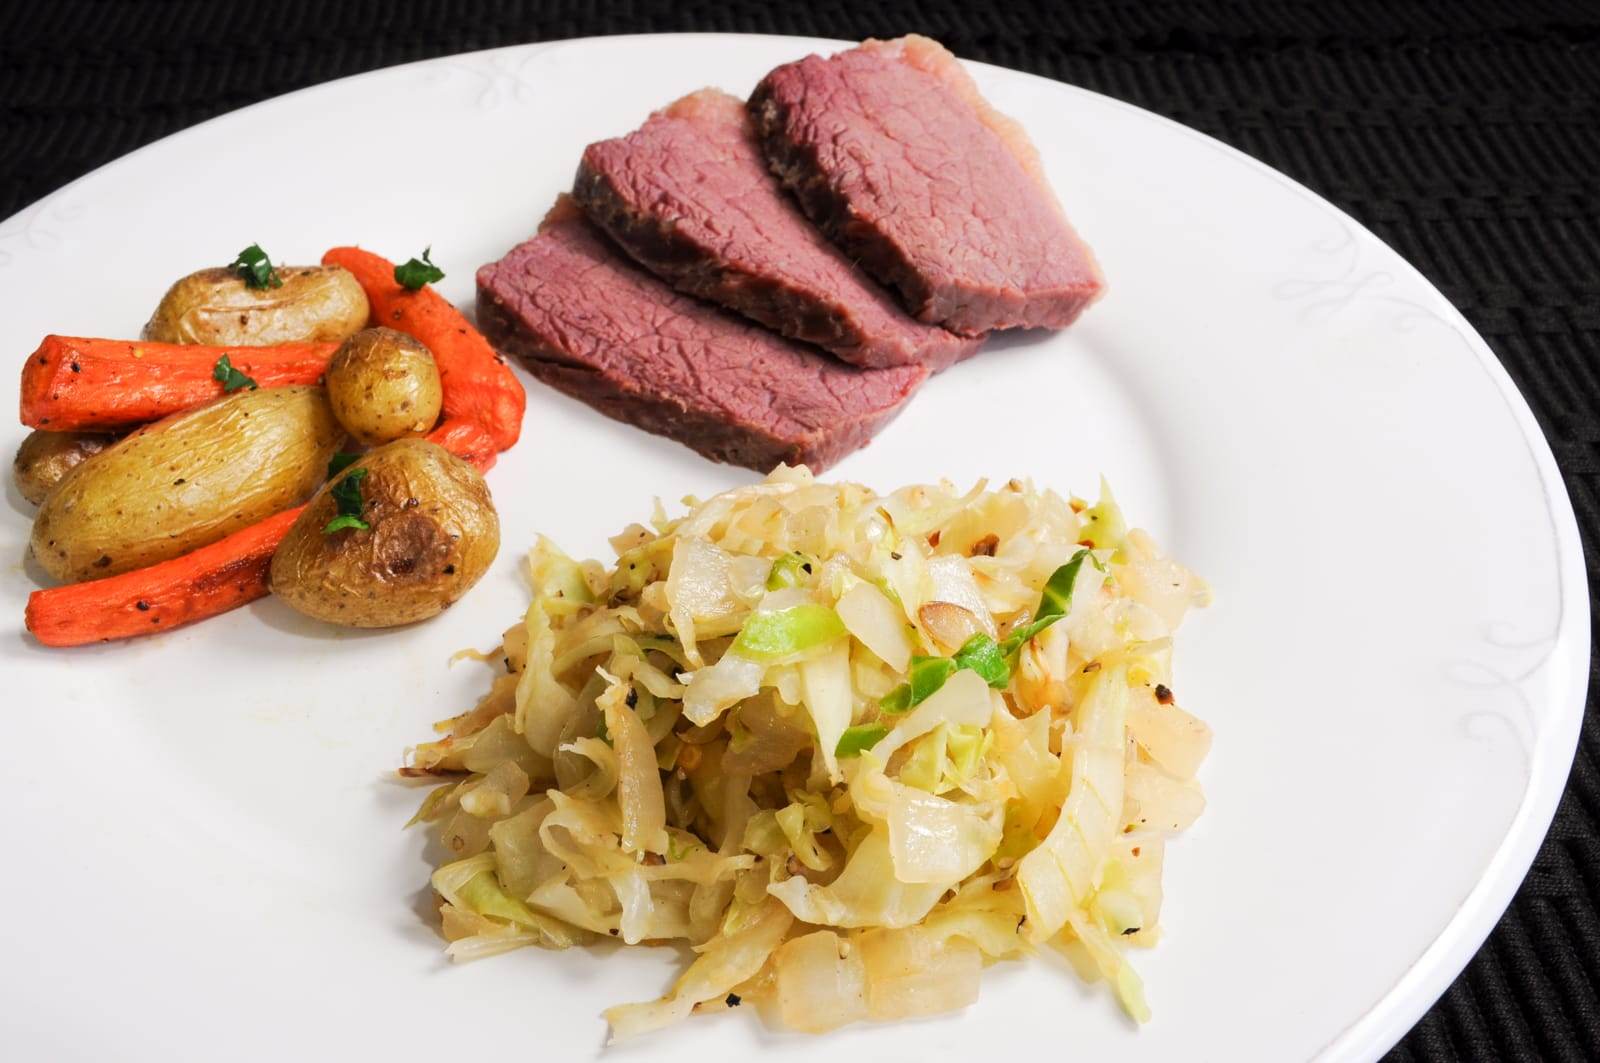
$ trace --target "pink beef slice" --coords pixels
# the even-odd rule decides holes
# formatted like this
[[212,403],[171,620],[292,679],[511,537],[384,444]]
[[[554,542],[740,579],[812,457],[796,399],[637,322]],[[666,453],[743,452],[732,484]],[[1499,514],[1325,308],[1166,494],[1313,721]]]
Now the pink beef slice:
[[896,414],[929,373],[923,365],[861,370],[678,292],[626,259],[586,220],[574,202],[563,196],[535,236],[477,272],[479,325],[497,349],[521,358],[536,377],[612,418],[681,442],[709,458],[766,472],[781,462],[822,470],[862,446]]
[[1104,281],[1092,252],[1071,227],[1044,175],[1036,149],[1017,123],[993,110],[956,58],[933,40],[912,36],[890,41],[873,41],[824,59],[814,55],[771,71],[751,95],[749,110],[771,167],[825,233],[873,276],[897,291],[916,318],[968,335],[1009,327],[1065,327],[1102,293]]
[[669,105],[628,136],[592,144],[583,155],[573,192],[590,217],[640,264],[681,290],[734,310],[786,336],[824,347],[845,361],[868,368],[917,364],[938,370],[974,352],[981,341],[912,320],[891,295],[859,270],[804,216],[769,171],[750,127],[743,101],[716,90],[703,90]]

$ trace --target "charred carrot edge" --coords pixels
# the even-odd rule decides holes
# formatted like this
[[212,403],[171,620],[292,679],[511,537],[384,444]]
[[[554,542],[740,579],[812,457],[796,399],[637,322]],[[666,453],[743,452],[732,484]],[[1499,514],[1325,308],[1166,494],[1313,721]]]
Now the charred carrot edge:
[[225,393],[213,374],[218,359],[226,354],[231,365],[265,387],[315,383],[322,377],[338,345],[330,343],[298,343],[264,347],[186,345],[48,335],[29,359],[22,370],[20,406],[21,422],[31,428],[65,431],[118,428],[153,420],[205,403]]
[[444,421],[424,438],[476,466],[480,472],[485,472],[495,464],[498,452],[496,441],[485,428],[473,421],[461,419]]
[[[134,637],[184,626],[231,610],[266,595],[272,556],[305,505],[275,515],[209,545],[174,559],[104,579],[33,591],[25,608],[25,626],[44,646],[63,647]],[[427,437],[485,471],[497,457],[492,437],[475,423],[446,422]]]
[[408,333],[428,347],[433,354],[441,376],[444,418],[473,420],[489,431],[500,450],[510,449],[519,437],[526,399],[522,384],[492,346],[449,301],[428,286],[410,292],[394,280],[394,263],[378,255],[355,247],[336,247],[323,255],[323,264],[340,266],[350,271],[364,289],[372,309],[372,323]]

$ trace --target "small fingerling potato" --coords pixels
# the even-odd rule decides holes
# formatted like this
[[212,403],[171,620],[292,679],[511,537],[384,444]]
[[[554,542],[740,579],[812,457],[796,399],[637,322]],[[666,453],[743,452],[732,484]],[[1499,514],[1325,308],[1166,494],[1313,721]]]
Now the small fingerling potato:
[[291,386],[240,391],[147,425],[84,461],[45,498],[34,520],[30,546],[36,561],[55,579],[71,582],[108,577],[180,556],[300,503],[314,492],[325,477],[329,461],[344,438],[320,386]]
[[262,346],[293,342],[341,342],[367,325],[370,309],[364,292],[352,274],[337,266],[277,267],[278,286],[251,287],[234,268],[208,268],[188,275],[171,286],[143,330],[146,341],[194,344]]
[[346,430],[363,445],[376,446],[430,431],[439,417],[442,400],[440,376],[432,354],[424,344],[409,335],[386,327],[364,329],[345,340],[330,362],[325,381],[333,411]]
[[112,435],[93,433],[34,430],[25,437],[14,458],[13,473],[18,490],[26,500],[36,505],[40,504],[68,473],[90,457],[104,450],[116,440]]
[[294,609],[310,617],[352,627],[373,628],[396,626],[431,618],[455,602],[481,578],[499,551],[499,520],[486,484],[475,468],[435,444],[421,439],[402,439],[374,449],[326,484],[296,521],[272,558],[270,590]]

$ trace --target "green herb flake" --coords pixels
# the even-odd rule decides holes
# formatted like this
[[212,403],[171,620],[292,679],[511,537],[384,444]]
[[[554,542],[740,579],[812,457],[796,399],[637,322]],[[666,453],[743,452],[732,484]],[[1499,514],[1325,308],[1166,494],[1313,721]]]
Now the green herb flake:
[[218,358],[214,366],[212,378],[222,384],[225,393],[231,393],[242,388],[256,389],[258,386],[255,380],[233,366],[228,355],[224,354]]
[[331,520],[324,528],[324,534],[330,534],[347,529],[365,530],[369,527],[368,523],[361,518],[349,515],[340,515]]
[[327,472],[327,479],[332,479],[359,460],[362,455],[358,453],[338,452],[330,459]]
[[324,534],[330,534],[345,529],[365,530],[371,526],[360,516],[364,506],[360,485],[369,472],[364,468],[356,468],[351,470],[329,490],[337,505],[337,514],[323,529]]
[[967,640],[953,658],[956,669],[969,669],[977,673],[991,688],[1003,689],[1010,683],[1011,671],[1004,648],[987,634],[977,633]]
[[888,734],[889,727],[879,724],[865,724],[849,727],[842,733],[835,750],[836,758],[845,758],[857,756],[874,746]]
[[814,566],[810,558],[798,552],[790,552],[773,561],[765,586],[769,591],[797,587],[803,584],[813,571]]
[[882,711],[893,714],[902,713],[919,704],[936,692],[957,669],[957,663],[950,658],[938,657],[913,656],[908,671],[908,681],[893,690],[880,701]]
[[240,252],[236,258],[228,267],[237,273],[244,281],[247,287],[253,289],[280,288],[283,282],[270,259],[259,244],[252,244]]
[[1080,549],[1071,559],[1052,573],[1042,593],[1039,607],[1033,620],[1012,632],[1006,639],[998,642],[984,633],[973,635],[951,658],[913,656],[906,681],[880,700],[880,709],[889,715],[906,712],[935,694],[956,671],[966,669],[974,671],[992,688],[1003,689],[1010,684],[1012,659],[1024,644],[1062,618],[1070,609],[1073,588],[1085,559],[1104,572],[1103,564],[1087,549]]
[[426,248],[419,259],[414,257],[394,269],[394,280],[408,290],[417,291],[426,285],[443,279],[446,275],[430,260],[431,246]]
[[1103,564],[1087,549],[1079,549],[1070,560],[1052,573],[1043,590],[1039,607],[1032,621],[1013,631],[1001,645],[1007,657],[1064,616],[1070,609],[1073,589],[1083,563],[1086,558],[1103,572]]

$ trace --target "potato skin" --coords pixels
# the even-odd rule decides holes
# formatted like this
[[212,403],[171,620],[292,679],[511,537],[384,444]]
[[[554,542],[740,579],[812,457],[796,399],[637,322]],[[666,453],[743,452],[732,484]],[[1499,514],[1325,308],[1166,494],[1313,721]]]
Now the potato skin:
[[104,450],[115,441],[115,436],[95,433],[34,430],[25,437],[14,458],[13,471],[15,483],[23,497],[35,505],[39,505],[70,471],[92,456]]
[[[397,626],[431,618],[455,602],[480,579],[499,551],[499,520],[487,487],[475,468],[436,445],[421,439],[402,439],[369,452],[349,470],[326,485],[296,521],[274,555],[270,576],[271,591],[300,613],[335,624],[366,628]],[[368,470],[360,485],[367,529],[347,529],[328,534],[323,529],[339,512],[331,489],[356,469]]]
[[337,266],[277,267],[282,286],[251,289],[233,269],[219,267],[200,270],[179,280],[168,290],[142,333],[146,341],[194,344],[261,346],[292,342],[340,342],[366,326],[371,309],[364,292],[352,274]]
[[330,363],[324,380],[333,409],[341,424],[359,443],[375,446],[428,432],[437,421],[443,400],[439,372],[429,349],[415,338],[392,329],[379,327],[362,330],[344,341]]
[[72,582],[109,576],[179,556],[299,503],[315,490],[343,437],[321,387],[297,386],[241,391],[143,427],[84,462],[46,498],[35,519],[31,541],[32,554],[53,578]]

